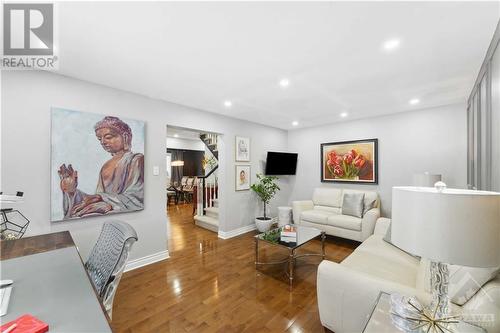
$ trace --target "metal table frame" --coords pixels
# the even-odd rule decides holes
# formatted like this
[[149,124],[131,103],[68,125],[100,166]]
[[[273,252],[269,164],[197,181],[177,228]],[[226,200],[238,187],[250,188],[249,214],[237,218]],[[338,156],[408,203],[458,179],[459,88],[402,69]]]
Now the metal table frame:
[[[255,243],[255,265],[257,270],[259,265],[267,265],[288,264],[285,272],[289,278],[289,288],[291,292],[293,288],[293,284],[294,274],[296,263],[295,264],[296,259],[303,257],[316,256],[320,256],[325,260],[325,244],[326,234],[323,230],[321,234],[297,246],[292,248],[278,243],[275,243],[259,238],[257,234],[254,239]],[[285,259],[278,261],[263,262],[259,261],[259,241],[284,248],[288,249],[289,255]],[[320,236],[321,242],[321,253],[314,253],[296,254],[296,250],[302,246],[310,242]]]

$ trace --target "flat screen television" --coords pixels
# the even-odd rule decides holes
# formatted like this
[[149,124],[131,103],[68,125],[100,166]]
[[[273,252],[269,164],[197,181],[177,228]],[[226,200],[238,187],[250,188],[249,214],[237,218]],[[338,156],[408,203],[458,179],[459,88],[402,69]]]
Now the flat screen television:
[[296,170],[298,154],[296,153],[272,152],[268,152],[267,154],[265,174],[268,175],[296,175]]

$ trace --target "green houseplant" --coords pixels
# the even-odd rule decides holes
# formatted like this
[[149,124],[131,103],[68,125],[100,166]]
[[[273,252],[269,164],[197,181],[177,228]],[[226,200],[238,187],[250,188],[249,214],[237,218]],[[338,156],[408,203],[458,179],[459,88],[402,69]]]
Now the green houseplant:
[[257,194],[263,203],[264,213],[263,217],[257,217],[255,220],[257,228],[260,232],[265,232],[269,230],[272,224],[272,218],[267,216],[267,212],[266,209],[269,204],[271,200],[280,189],[277,183],[278,177],[274,176],[266,176],[261,174],[257,174],[258,182],[251,185],[251,189]]

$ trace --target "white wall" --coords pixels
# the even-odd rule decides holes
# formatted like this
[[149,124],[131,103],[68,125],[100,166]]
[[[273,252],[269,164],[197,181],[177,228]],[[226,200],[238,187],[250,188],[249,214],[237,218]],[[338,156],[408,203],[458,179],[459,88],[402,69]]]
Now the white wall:
[[[465,188],[467,180],[466,161],[466,144],[467,140],[466,121],[466,103],[441,107],[355,121],[349,121],[325,126],[289,131],[289,151],[299,152],[297,175],[292,186],[291,201],[311,198],[314,187],[344,187],[376,190],[380,193],[382,202],[382,211],[385,216],[390,216],[391,206],[391,190],[394,185],[412,185],[413,174],[427,171],[442,174],[445,182],[451,187]],[[379,185],[351,185],[320,182],[320,143],[364,139],[378,138],[379,150]]]
[[179,138],[172,138],[170,137],[166,140],[167,144],[167,148],[172,149],[179,149],[190,150],[205,151],[205,145],[200,139],[196,140],[185,139]]
[[[262,171],[261,160],[265,159],[267,150],[287,150],[287,133],[281,130],[229,118],[73,79],[46,72],[24,71],[3,71],[2,76],[1,153],[1,166],[2,190],[6,193],[20,190],[25,192],[25,203],[18,208],[32,221],[27,234],[32,235],[69,229],[85,259],[98,235],[102,222],[111,217],[97,217],[68,222],[50,223],[50,171],[50,138],[50,107],[57,107],[94,113],[119,116],[146,121],[145,174],[145,210],[137,212],[112,216],[128,222],[138,231],[139,239],[132,252],[131,260],[164,251],[167,246],[167,218],[165,214],[166,199],[165,148],[166,126],[170,125],[195,129],[203,131],[221,133],[221,173],[220,185],[224,189],[220,196],[220,229],[227,232],[253,223],[253,218],[259,208],[255,197],[250,191],[234,192],[234,135],[252,137],[252,174]],[[275,201],[274,206],[285,203],[289,195],[287,184],[284,182],[282,191]],[[160,166],[161,174],[157,177],[152,175],[153,165]]]

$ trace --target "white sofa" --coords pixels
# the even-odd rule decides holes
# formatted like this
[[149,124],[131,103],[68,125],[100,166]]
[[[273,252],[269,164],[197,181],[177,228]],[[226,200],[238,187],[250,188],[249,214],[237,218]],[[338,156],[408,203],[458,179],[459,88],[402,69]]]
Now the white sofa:
[[[380,215],[380,201],[377,192],[332,188],[315,188],[312,200],[296,201],[292,202],[293,210],[293,219],[295,224],[314,227],[326,232],[326,234],[354,240],[362,242],[373,234],[375,223]],[[342,206],[345,193],[365,193],[364,200],[365,204],[375,201],[373,208],[366,212],[362,218],[346,215],[342,215]]]
[[[348,257],[340,264],[325,260],[319,265],[317,279],[317,289],[319,312],[322,325],[336,333],[350,333],[361,332],[372,310],[380,291],[391,293],[395,292],[411,296],[416,296],[422,301],[429,303],[431,296],[424,287],[425,281],[429,277],[425,272],[424,264],[418,259],[402,251],[383,240],[390,222],[388,219],[379,219],[375,228],[375,233],[364,242]],[[482,286],[483,291],[478,292],[462,306],[452,305],[452,310],[456,313],[465,313],[475,318],[494,318],[489,324],[475,322],[491,333],[500,333],[500,274],[494,279]]]

